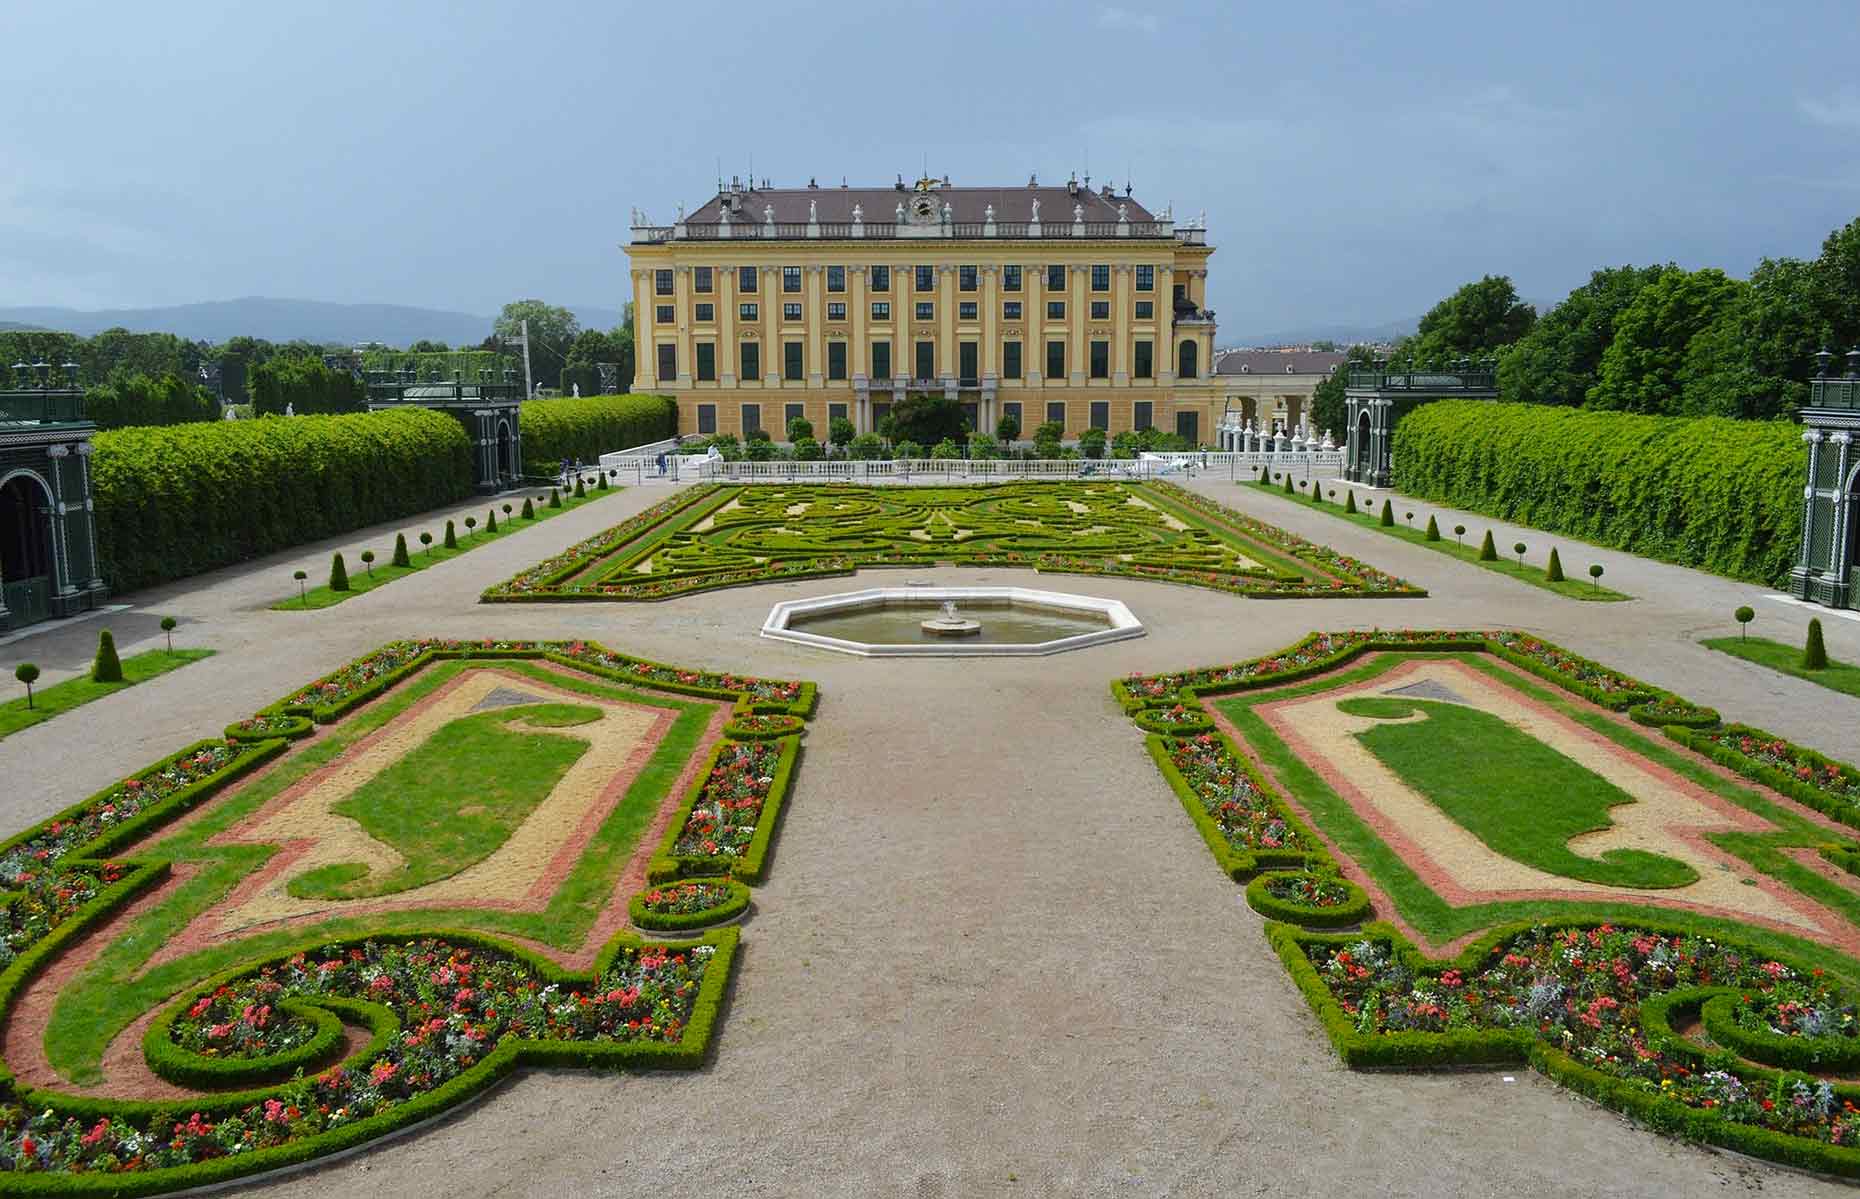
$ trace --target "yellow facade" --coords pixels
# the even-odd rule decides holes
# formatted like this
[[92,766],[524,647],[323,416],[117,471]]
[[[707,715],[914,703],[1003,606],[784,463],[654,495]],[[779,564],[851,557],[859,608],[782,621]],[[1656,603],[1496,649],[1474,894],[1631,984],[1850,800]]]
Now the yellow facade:
[[[768,189],[735,193],[736,223],[706,224],[697,218],[731,203],[730,192],[670,228],[636,225],[630,254],[637,350],[634,390],[670,394],[679,402],[681,434],[742,433],[759,426],[781,441],[792,415],[804,416],[824,441],[831,418],[844,415],[859,432],[875,431],[892,401],[907,392],[942,392],[967,407],[972,426],[992,434],[1005,414],[1017,415],[1024,440],[1045,420],[1060,420],[1069,439],[1095,424],[1113,434],[1147,424],[1211,444],[1224,397],[1212,371],[1215,325],[1206,310],[1208,247],[1202,229],[1175,230],[1168,219],[1131,221],[1113,193],[1054,193],[1060,221],[1048,223],[1003,220],[955,221],[949,194],[927,179],[911,190]],[[816,213],[814,197],[832,197],[851,210],[853,221],[774,221],[777,200],[791,213]],[[849,194],[878,203],[898,195],[896,219],[864,223]],[[1084,200],[1126,219],[1084,221]],[[1018,194],[988,192],[1006,207]],[[906,197],[923,217],[906,216]]]

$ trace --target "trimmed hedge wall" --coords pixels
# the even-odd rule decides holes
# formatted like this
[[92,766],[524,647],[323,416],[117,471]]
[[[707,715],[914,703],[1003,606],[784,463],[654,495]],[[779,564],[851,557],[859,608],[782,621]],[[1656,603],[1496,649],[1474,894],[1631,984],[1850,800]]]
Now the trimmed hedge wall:
[[1776,587],[1795,563],[1800,541],[1804,460],[1799,427],[1783,422],[1661,417],[1536,405],[1437,400],[1404,416],[1395,434],[1393,468],[1398,487],[1406,494],[1642,555]]
[[520,425],[524,462],[531,470],[543,463],[559,463],[572,457],[591,463],[601,454],[662,440],[677,433],[677,409],[675,400],[666,396],[643,394],[524,401],[521,407]]
[[133,428],[98,433],[92,463],[98,546],[106,581],[118,593],[196,574],[310,541],[455,502],[471,492],[471,448],[461,424],[448,414],[422,410]]

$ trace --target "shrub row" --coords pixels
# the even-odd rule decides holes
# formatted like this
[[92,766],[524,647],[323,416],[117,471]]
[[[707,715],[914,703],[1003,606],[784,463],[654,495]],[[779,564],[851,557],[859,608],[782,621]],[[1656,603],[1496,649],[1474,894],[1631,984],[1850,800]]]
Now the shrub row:
[[1403,493],[1641,555],[1772,586],[1780,585],[1794,564],[1801,534],[1803,452],[1797,427],[1789,423],[1650,416],[1524,404],[1438,400],[1404,416],[1393,440],[1393,473]]
[[104,576],[115,591],[128,591],[218,568],[309,541],[454,502],[471,492],[470,443],[460,423],[444,412],[408,411],[131,428],[98,433],[92,460],[97,540]]
[[677,406],[672,397],[646,394],[627,394],[576,398],[529,400],[520,405],[520,432],[524,462],[529,473],[547,472],[547,467],[573,458],[585,463],[597,461],[601,454],[655,442],[677,434]]
[[721,755],[731,748],[731,741],[720,741],[712,751],[670,821],[657,852],[648,863],[648,880],[655,883],[726,875],[747,883],[761,882],[766,872],[768,855],[800,751],[799,736],[776,738],[773,743],[779,746],[779,757],[749,845],[735,856],[680,856],[675,850],[694,809],[704,797]]
[[1716,728],[1697,729],[1675,725],[1665,728],[1666,736],[1738,773],[1849,826],[1860,827],[1860,768],[1825,756],[1754,727],[1735,723]]

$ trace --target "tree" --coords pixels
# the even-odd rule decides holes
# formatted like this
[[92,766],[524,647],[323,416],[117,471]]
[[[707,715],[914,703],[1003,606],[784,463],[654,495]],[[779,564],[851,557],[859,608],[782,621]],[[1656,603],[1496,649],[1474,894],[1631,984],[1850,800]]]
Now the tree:
[[1670,270],[1642,289],[1616,321],[1615,336],[1603,354],[1597,381],[1587,394],[1586,405],[1592,408],[1669,415],[1680,410],[1680,375],[1690,341],[1738,300],[1738,293],[1747,286],[1710,267],[1699,271]]
[[852,458],[862,460],[874,460],[882,457],[884,448],[882,439],[874,432],[856,435],[847,445],[848,454]]
[[1546,579],[1550,582],[1565,582],[1565,576],[1560,563],[1560,559],[1557,547],[1553,546],[1546,568]]
[[969,456],[973,459],[994,459],[1000,457],[1000,445],[993,436],[982,432],[972,432],[969,438]]
[[170,615],[162,617],[159,626],[165,634],[167,650],[172,654],[172,633],[178,625],[176,618]]
[[1430,542],[1436,542],[1441,540],[1440,532],[1436,518],[1433,514],[1430,514],[1424,535],[1426,540]]
[[961,448],[953,438],[945,438],[934,445],[930,451],[930,458],[934,460],[953,460],[962,458]]
[[1734,618],[1740,625],[1740,640],[1747,640],[1747,626],[1754,619],[1755,613],[1754,609],[1747,605],[1743,605],[1734,610]]
[[824,455],[821,446],[812,436],[803,436],[793,439],[792,446],[795,459],[799,461],[813,461],[818,460]]
[[1816,352],[1827,333],[1817,306],[1815,266],[1798,260],[1765,258],[1752,273],[1749,282],[1689,344],[1679,377],[1682,392],[1679,410],[1689,415],[1714,415],[1750,419],[1769,419],[1792,414],[1806,402]]
[[1482,541],[1478,556],[1478,561],[1497,561],[1498,557],[1492,532],[1488,529],[1485,533]]
[[1003,443],[1009,443],[1018,439],[1020,432],[1020,421],[1014,414],[1008,413],[999,418],[995,433],[996,438]]
[[904,399],[894,404],[888,416],[892,440],[908,440],[930,445],[946,440],[966,439],[968,428],[963,410],[958,402],[939,393],[907,393]]
[[374,551],[370,550],[364,550],[360,555],[360,559],[364,564],[366,570],[369,576],[372,577],[372,565],[376,558]]
[[505,342],[516,342],[522,337],[523,323],[528,322],[531,368],[538,384],[551,377],[559,378],[561,369],[569,364],[569,353],[581,330],[577,319],[568,308],[552,306],[541,300],[527,299],[506,303],[494,323],[493,337]]
[[1600,564],[1591,564],[1588,571],[1592,581],[1592,590],[1599,590],[1599,580],[1604,573],[1604,567]]
[[1379,527],[1394,527],[1395,523],[1391,500],[1385,498],[1382,504],[1379,515]]
[[411,564],[406,539],[404,533],[397,533],[391,564],[396,567],[409,568]]
[[1623,266],[1599,270],[1541,317],[1526,335],[1500,354],[1498,384],[1501,397],[1507,401],[1581,405],[1598,377],[1602,356],[1614,338],[1616,321],[1642,289],[1676,267],[1669,264],[1644,267]]
[[1309,347],[1312,351],[1321,352],[1335,352],[1341,348],[1336,341],[1327,339],[1317,339],[1309,342]]
[[792,443],[804,438],[814,440],[814,426],[805,417],[797,416],[787,421],[787,440]]
[[1088,459],[1098,459],[1103,457],[1106,441],[1106,431],[1092,426],[1081,433],[1079,440],[1080,451]]
[[844,417],[834,417],[829,420],[829,441],[835,446],[844,451],[856,436],[856,429],[852,421]]
[[113,635],[109,629],[100,631],[99,642],[91,673],[92,681],[100,683],[123,682],[123,670],[114,643]]
[[319,357],[280,356],[253,369],[248,380],[255,415],[282,415],[288,408],[296,415],[361,412],[367,409],[366,387],[349,370],[326,367]]
[[1407,353],[1412,360],[1425,364],[1489,355],[1528,334],[1536,319],[1536,309],[1520,300],[1509,277],[1489,275],[1463,286],[1438,304],[1422,318]]
[[1801,665],[1806,670],[1824,670],[1829,664],[1823,636],[1822,626],[1819,618],[1810,618]]
[[1347,437],[1348,420],[1345,394],[1350,370],[1369,366],[1374,361],[1374,351],[1365,346],[1357,345],[1349,349],[1347,359],[1316,386],[1312,396],[1311,415],[1312,426],[1321,431],[1334,430],[1342,438]]
[[342,592],[351,590],[343,556],[340,552],[335,552],[332,557],[328,585],[331,592]]
[[40,676],[40,670],[35,663],[28,662],[21,662],[15,669],[15,678],[26,687],[27,693],[28,709],[33,708],[33,695],[32,686]]
[[1830,349],[1838,349],[1860,343],[1860,217],[1829,234],[1813,267],[1814,279],[1812,287],[1815,307],[1823,327],[1823,336]]
[[173,372],[154,377],[141,373],[131,374],[119,371],[107,383],[85,392],[85,416],[105,429],[135,426],[159,426],[220,419],[220,409],[217,399],[206,389]]
[[[618,366],[616,391],[629,391],[634,371],[633,337],[631,328],[623,325],[610,331],[581,330],[569,345],[560,373],[560,389],[568,395],[578,383],[584,396],[597,394],[604,390],[599,365],[604,362]],[[532,367],[543,377],[533,354]],[[544,355],[542,365],[547,365],[553,360]]]

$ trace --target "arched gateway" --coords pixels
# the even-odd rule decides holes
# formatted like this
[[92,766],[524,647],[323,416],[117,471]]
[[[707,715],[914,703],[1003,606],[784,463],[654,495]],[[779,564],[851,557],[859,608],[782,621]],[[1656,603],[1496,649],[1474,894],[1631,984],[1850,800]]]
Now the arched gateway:
[[55,381],[50,363],[15,365],[10,383],[0,386],[0,632],[89,609],[107,595],[97,560],[90,488],[89,458],[95,425],[84,419],[75,364],[65,364],[65,379]]

